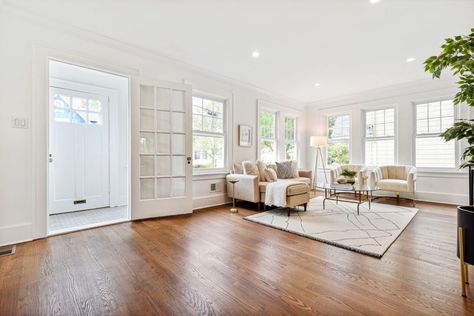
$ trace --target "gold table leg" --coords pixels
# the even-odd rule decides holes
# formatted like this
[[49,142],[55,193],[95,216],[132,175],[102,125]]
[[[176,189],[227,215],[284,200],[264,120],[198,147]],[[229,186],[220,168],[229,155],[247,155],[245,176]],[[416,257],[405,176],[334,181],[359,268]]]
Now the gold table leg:
[[233,206],[230,210],[231,213],[237,213],[238,211],[238,210],[235,206],[235,183],[232,183],[232,187],[233,193],[232,191],[233,195],[232,193]]
[[464,260],[464,247],[463,242],[464,244],[463,233],[463,228],[459,226],[458,231],[459,247],[460,267],[461,272],[462,292],[462,296],[466,297],[466,268]]

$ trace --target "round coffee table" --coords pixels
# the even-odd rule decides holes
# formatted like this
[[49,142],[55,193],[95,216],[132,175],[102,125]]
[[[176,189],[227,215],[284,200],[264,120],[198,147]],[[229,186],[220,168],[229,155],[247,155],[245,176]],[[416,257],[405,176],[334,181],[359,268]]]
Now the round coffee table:
[[[325,197],[323,201],[323,209],[325,209],[325,201],[328,200],[336,201],[336,205],[339,201],[343,202],[356,203],[357,205],[357,215],[359,215],[359,208],[362,203],[368,202],[369,210],[371,207],[372,193],[375,191],[381,190],[377,187],[366,185],[361,185],[357,183],[353,184],[337,184],[319,183],[315,186],[320,189],[324,189],[325,193]],[[338,196],[345,193],[345,194],[342,198]]]

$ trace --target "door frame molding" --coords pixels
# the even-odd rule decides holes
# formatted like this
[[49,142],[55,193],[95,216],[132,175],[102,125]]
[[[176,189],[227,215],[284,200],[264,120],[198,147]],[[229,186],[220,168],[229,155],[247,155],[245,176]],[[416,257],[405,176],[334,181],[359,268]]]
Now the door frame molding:
[[128,129],[127,133],[128,137],[127,142],[127,175],[129,204],[130,206],[131,188],[131,173],[130,169],[131,143],[131,92],[132,76],[139,76],[139,71],[136,69],[111,65],[100,58],[69,50],[53,45],[46,46],[43,44],[34,43],[32,55],[32,99],[31,108],[32,118],[31,122],[32,150],[32,199],[31,206],[33,218],[31,239],[43,238],[48,236],[48,161],[47,157],[49,148],[49,92],[49,61],[54,60],[108,73],[124,77],[128,79],[128,95],[127,114]]

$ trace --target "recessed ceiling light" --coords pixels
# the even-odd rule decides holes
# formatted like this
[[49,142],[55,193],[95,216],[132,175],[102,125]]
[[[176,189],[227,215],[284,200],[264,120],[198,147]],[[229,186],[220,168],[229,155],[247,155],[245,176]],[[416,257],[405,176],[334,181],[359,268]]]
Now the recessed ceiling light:
[[313,85],[316,87],[318,87],[322,85],[318,82]]
[[408,63],[412,62],[416,60],[414,57],[408,57],[406,60],[407,64]]
[[373,4],[380,2],[380,0],[369,0],[370,3]]
[[260,52],[256,50],[252,52],[252,57],[254,58],[258,58],[260,56]]

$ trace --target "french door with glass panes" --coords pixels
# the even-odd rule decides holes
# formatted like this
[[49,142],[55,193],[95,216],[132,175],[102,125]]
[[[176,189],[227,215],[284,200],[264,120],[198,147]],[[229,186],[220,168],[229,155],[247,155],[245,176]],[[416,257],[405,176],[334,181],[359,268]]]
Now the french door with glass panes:
[[191,102],[191,87],[185,84],[158,82],[137,82],[133,84],[132,120],[132,219],[192,213],[192,163],[191,159],[192,145]]

